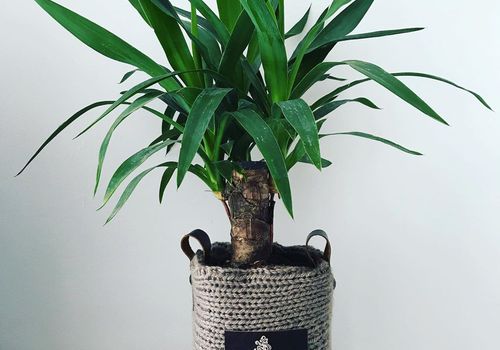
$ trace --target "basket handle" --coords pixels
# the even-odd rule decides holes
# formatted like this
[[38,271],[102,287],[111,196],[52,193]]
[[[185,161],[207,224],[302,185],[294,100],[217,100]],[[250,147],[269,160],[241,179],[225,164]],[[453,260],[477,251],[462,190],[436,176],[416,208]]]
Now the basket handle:
[[326,244],[323,255],[323,259],[329,263],[330,263],[332,250],[330,242],[328,236],[325,231],[321,230],[313,230],[308,236],[306,242],[306,251],[310,259],[315,263],[315,261],[312,256],[311,254],[310,247],[309,243],[312,238],[317,237],[321,237],[325,239],[326,240]]
[[188,258],[191,261],[195,255],[195,253],[192,248],[188,239],[192,238],[196,239],[202,247],[206,260],[208,260],[210,255],[211,249],[211,241],[207,233],[200,229],[197,229],[184,236],[181,240],[181,248],[184,253]]

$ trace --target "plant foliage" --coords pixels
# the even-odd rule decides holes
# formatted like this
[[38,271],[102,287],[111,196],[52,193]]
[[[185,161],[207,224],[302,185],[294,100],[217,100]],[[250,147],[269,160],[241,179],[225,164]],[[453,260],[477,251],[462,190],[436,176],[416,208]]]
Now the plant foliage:
[[[327,61],[327,55],[341,42],[415,32],[423,28],[408,28],[352,34],[371,6],[374,0],[335,0],[304,34],[310,14],[309,9],[289,31],[285,31],[285,4],[283,0],[217,0],[218,15],[202,0],[189,0],[189,9],[176,8],[169,0],[128,0],[155,34],[165,53],[165,62],[156,62],[114,34],[74,12],[50,0],[34,0],[52,17],[83,43],[107,57],[135,67],[120,80],[125,83],[136,71],[146,73],[150,78],[130,88],[114,101],[100,101],[87,106],[66,120],[42,145],[21,171],[25,169],[53,138],[86,113],[98,107],[109,106],[81,135],[108,117],[118,108],[123,108],[105,136],[100,149],[96,177],[96,192],[99,186],[106,153],[114,131],[133,113],[142,110],[161,121],[161,134],[120,165],[106,187],[104,205],[110,200],[122,184],[154,154],[163,151],[170,158],[176,145],[181,145],[175,159],[144,170],[129,181],[108,221],[117,214],[142,179],[156,169],[164,169],[160,187],[160,202],[168,184],[177,172],[177,186],[181,185],[187,173],[193,173],[221,198],[232,170],[237,170],[240,162],[251,161],[256,146],[266,163],[285,206],[292,216],[292,197],[288,173],[298,162],[309,163],[319,169],[332,164],[321,157],[320,138],[333,135],[350,135],[377,141],[413,155],[420,154],[381,137],[358,131],[320,134],[323,123],[338,107],[350,103],[359,103],[370,108],[379,108],[366,97],[344,99],[341,94],[360,83],[374,81],[429,117],[446,125],[445,120],[398,78],[412,76],[440,81],[469,92],[488,108],[488,104],[477,94],[442,78],[422,73],[405,72],[392,74],[372,63],[357,60]],[[304,94],[316,84],[327,79],[336,81],[337,86],[328,94],[310,104],[304,98]],[[363,75],[364,79],[348,82],[331,76],[330,72],[340,66],[347,66]],[[285,40],[302,34],[302,38],[292,53],[286,53]],[[154,101],[160,101],[165,105],[164,112],[147,106]]]

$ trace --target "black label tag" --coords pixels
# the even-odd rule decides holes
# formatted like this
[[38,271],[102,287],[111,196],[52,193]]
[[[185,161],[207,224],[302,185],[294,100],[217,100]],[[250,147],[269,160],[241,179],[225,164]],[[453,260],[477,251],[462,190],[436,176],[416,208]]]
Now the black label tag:
[[307,330],[303,329],[284,331],[272,332],[239,332],[225,331],[225,350],[308,350],[308,337]]

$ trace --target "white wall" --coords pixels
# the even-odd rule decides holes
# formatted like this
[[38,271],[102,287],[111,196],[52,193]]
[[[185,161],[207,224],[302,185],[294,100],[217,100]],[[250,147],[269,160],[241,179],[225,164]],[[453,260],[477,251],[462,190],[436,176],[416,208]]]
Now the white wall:
[[[95,213],[100,201],[91,197],[99,141],[106,131],[105,125],[74,143],[71,139],[95,114],[55,141],[22,178],[12,178],[31,152],[62,120],[88,102],[116,97],[121,88],[115,83],[129,68],[101,57],[78,42],[38,8],[34,1],[15,1],[0,11],[1,64],[0,199],[0,350],[78,350],[189,349],[191,344],[188,262],[177,247],[181,235],[194,228],[205,228],[215,240],[228,240],[228,224],[219,203],[192,177],[179,191],[170,186],[166,204],[157,204],[158,172],[146,179],[119,217],[107,227],[102,226],[109,209]],[[425,157],[413,157],[369,141],[346,137],[326,139],[322,150],[335,164],[321,173],[304,166],[293,172],[296,220],[289,219],[281,205],[277,209],[277,239],[284,244],[302,244],[308,231],[321,227],[328,231],[334,243],[333,265],[338,282],[334,320],[334,348],[340,350],[432,349],[493,350],[500,349],[500,117],[482,108],[472,97],[438,83],[408,78],[407,82],[452,123],[450,129],[435,123],[374,84],[365,84],[345,96],[368,96],[385,108],[379,112],[353,105],[341,109],[327,124],[329,131],[364,131],[386,136],[425,153]],[[500,108],[498,89],[500,78],[500,2],[484,0],[472,4],[467,1],[385,1],[377,1],[357,32],[412,26],[426,26],[426,31],[398,37],[340,44],[331,59],[362,59],[375,62],[392,71],[413,70],[439,74],[481,92],[494,107]],[[163,55],[153,36],[124,0],[61,1],[105,26],[161,61]],[[106,169],[106,176],[126,157],[157,135],[159,124],[138,114],[113,139]],[[309,4],[295,1],[289,8],[290,22],[297,20]],[[309,97],[317,97],[336,86],[334,82],[317,87]],[[315,0],[315,16],[328,2]],[[345,77],[357,77],[349,71],[339,70]]]

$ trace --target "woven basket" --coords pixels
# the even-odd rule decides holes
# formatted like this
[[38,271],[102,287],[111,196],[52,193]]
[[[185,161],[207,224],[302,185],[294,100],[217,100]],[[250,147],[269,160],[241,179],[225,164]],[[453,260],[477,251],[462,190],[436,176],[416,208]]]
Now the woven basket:
[[[184,249],[191,261],[191,279],[193,294],[193,333],[195,350],[225,350],[225,331],[250,332],[272,332],[302,329],[307,331],[308,350],[323,350],[330,349],[330,331],[333,293],[335,283],[329,263],[330,247],[329,242],[324,254],[308,246],[285,247],[275,244],[273,248],[273,255],[280,255],[280,264],[287,260],[290,265],[270,265],[263,268],[242,269],[217,267],[231,256],[231,248],[229,244],[218,244],[210,245],[208,237],[201,231],[195,231],[195,235],[189,234],[183,241],[183,248],[187,248],[189,237],[196,237],[205,249],[194,254],[191,249]],[[308,238],[319,235],[327,237],[322,231],[315,231]]]

